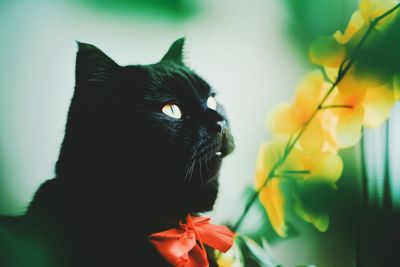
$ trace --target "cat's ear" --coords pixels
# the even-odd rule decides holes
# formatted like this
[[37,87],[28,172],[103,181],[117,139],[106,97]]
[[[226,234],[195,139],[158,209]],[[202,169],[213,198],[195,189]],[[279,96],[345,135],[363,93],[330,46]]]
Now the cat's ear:
[[164,56],[161,61],[165,61],[169,60],[179,64],[183,64],[183,53],[185,38],[183,37],[173,42],[166,54]]
[[93,45],[81,42],[77,42],[78,50],[76,60],[76,81],[78,86],[79,84],[86,85],[101,85],[109,80],[113,72],[119,65],[115,62],[99,49]]

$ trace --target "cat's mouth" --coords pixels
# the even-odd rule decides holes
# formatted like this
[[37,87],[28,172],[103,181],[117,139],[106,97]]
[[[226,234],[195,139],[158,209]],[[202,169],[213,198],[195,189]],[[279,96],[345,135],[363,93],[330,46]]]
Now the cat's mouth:
[[223,158],[232,152],[234,148],[233,140],[231,136],[224,136],[224,138],[215,139],[210,141],[202,146],[196,149],[187,165],[185,172],[185,176],[184,183],[193,184],[198,184],[205,185],[213,182],[218,179],[219,171],[220,170]]
[[187,164],[186,168],[185,173],[184,183],[195,185],[193,184],[200,184],[204,185],[207,184],[218,177],[218,173],[220,168],[223,157],[223,153],[218,149],[208,149],[201,152],[195,152],[193,157],[191,159]]

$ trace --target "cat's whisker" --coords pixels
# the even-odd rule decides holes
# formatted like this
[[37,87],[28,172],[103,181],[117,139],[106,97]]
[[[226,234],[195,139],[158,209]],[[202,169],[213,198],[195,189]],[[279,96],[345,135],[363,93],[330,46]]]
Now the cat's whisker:
[[196,166],[196,162],[198,157],[198,148],[196,148],[192,156],[193,163],[192,161],[192,163],[190,177],[189,182],[190,184],[193,176],[193,174]]
[[183,183],[184,185],[190,176],[192,167],[193,167],[194,163],[193,161],[188,161],[187,166],[185,173],[185,177],[184,178]]
[[[194,160],[198,150],[197,151],[197,147],[194,151],[194,152],[190,157],[190,158],[187,162],[185,168],[185,175],[182,183],[185,184],[188,179],[189,175],[191,176],[191,173],[195,163],[195,160]],[[188,183],[190,183],[190,179],[191,180],[190,178]]]
[[189,182],[188,182],[190,185],[192,178],[194,169],[196,161],[196,159],[194,159],[190,170]]
[[192,162],[192,164],[190,169],[189,184],[191,182],[192,178],[195,165],[196,161],[195,158]]
[[199,172],[200,180],[202,183],[203,184],[202,172],[202,168],[201,170],[202,166],[201,167],[202,164],[201,163],[202,161],[200,156],[199,163]]
[[206,171],[209,172],[209,170],[207,162],[208,160],[207,155],[204,155],[204,159]]
[[188,164],[186,164],[185,171],[184,180],[183,178],[182,184],[185,184],[187,179],[188,175],[189,168],[188,167],[187,168]]
[[188,160],[190,161],[187,161],[185,168],[185,175],[182,183],[185,184],[186,181],[188,177],[190,170],[192,163],[193,165],[192,161]]

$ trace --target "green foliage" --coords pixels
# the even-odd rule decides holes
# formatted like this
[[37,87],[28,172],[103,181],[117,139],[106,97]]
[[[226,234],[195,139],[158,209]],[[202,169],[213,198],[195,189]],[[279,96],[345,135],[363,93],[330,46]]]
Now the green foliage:
[[289,14],[289,20],[287,25],[288,37],[290,40],[296,47],[305,62],[309,62],[307,55],[303,52],[308,50],[312,41],[318,36],[324,36],[331,35],[338,29],[344,29],[349,18],[357,7],[358,1],[354,0],[300,0],[283,0],[284,3],[287,7]]
[[45,267],[59,266],[55,262],[55,258],[56,254],[53,253],[52,249],[47,246],[45,240],[38,232],[38,236],[26,232],[21,228],[12,228],[6,227],[0,223],[0,266],[14,266]]
[[116,15],[127,15],[131,16],[135,14],[139,14],[150,17],[180,21],[190,17],[199,11],[199,2],[196,0],[104,0],[100,1],[94,0],[75,0],[77,3],[86,5],[91,8],[101,11]]
[[[385,28],[370,36],[372,37],[365,47],[365,48],[360,51],[354,71],[356,78],[371,81],[375,81],[375,83],[380,84],[387,82],[396,74],[400,73],[400,51],[399,47],[400,39],[400,17],[398,14],[394,19],[394,21]],[[377,30],[373,31],[377,32]]]
[[240,241],[244,256],[245,264],[246,267],[274,267],[278,265],[273,260],[269,251],[267,242],[263,238],[260,246],[257,242],[247,237],[241,236],[237,238]]

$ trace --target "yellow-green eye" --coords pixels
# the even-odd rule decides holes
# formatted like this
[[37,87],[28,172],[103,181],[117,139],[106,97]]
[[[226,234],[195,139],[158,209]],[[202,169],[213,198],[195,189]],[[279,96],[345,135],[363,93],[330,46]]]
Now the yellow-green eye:
[[216,99],[212,96],[210,96],[207,100],[207,104],[208,108],[213,109],[211,110],[216,110],[217,108],[217,103]]
[[165,114],[171,117],[176,119],[180,119],[182,116],[181,110],[180,109],[177,105],[173,104],[167,104],[163,106],[162,111]]

